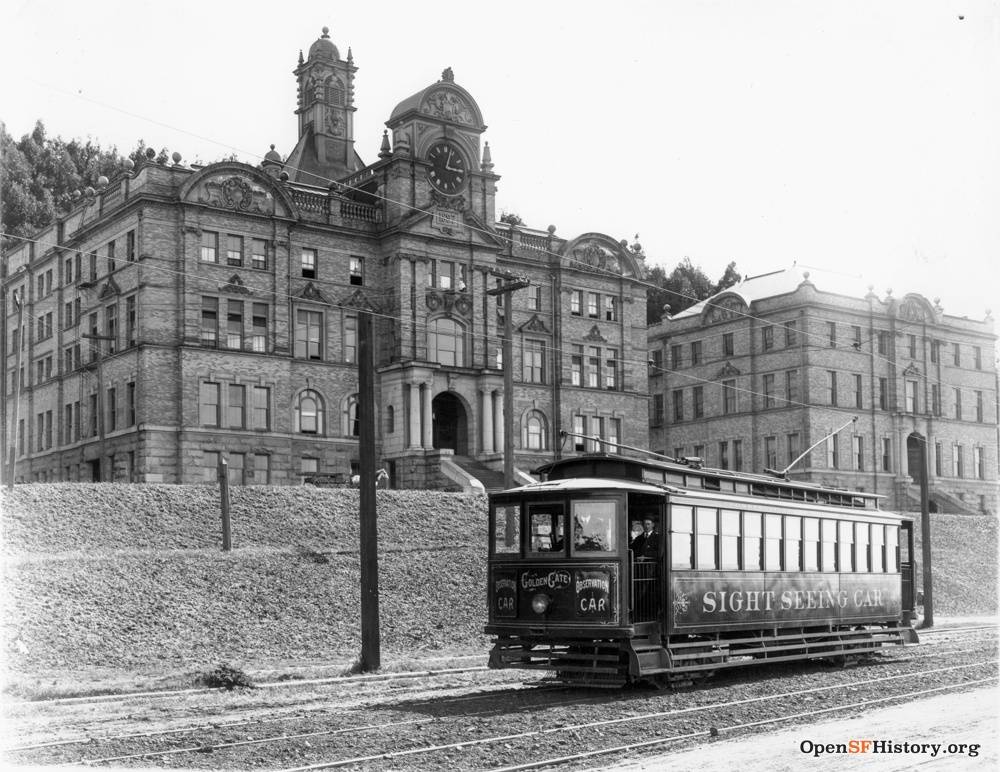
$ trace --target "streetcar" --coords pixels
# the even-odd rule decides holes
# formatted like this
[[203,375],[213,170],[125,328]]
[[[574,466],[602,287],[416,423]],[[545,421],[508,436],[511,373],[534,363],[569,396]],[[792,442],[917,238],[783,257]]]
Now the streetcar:
[[763,663],[815,659],[858,660],[884,645],[914,642],[913,520],[879,508],[879,495],[789,480],[786,475],[745,473],[703,467],[699,459],[590,453],[551,462],[535,470],[542,481],[489,496],[488,621],[484,632],[495,639],[489,661],[490,667],[550,670],[564,683],[613,687],[641,681],[683,686],[724,668]]

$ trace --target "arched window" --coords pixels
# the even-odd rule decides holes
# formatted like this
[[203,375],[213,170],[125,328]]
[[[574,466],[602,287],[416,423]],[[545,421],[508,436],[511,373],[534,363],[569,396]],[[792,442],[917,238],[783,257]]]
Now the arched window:
[[295,403],[295,427],[298,432],[312,434],[324,434],[324,410],[322,398],[317,392],[310,390],[305,390],[299,393]]
[[360,435],[359,417],[359,402],[357,394],[352,394],[347,397],[344,403],[342,413],[342,432],[344,436],[352,437],[356,437]]
[[443,317],[432,321],[428,327],[428,360],[447,366],[465,366],[465,349],[464,328],[452,319]]
[[345,93],[343,85],[339,79],[331,77],[324,82],[324,100],[328,105],[343,106]]
[[532,410],[525,416],[524,431],[524,447],[530,450],[547,450],[547,436],[546,421],[544,416],[540,411]]

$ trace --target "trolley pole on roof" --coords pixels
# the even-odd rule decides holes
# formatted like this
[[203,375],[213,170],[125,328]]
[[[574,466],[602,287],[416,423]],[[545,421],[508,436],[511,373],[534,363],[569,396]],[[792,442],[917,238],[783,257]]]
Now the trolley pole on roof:
[[369,309],[358,313],[358,409],[360,468],[360,516],[361,650],[360,667],[363,672],[378,670],[380,666],[380,634],[376,490],[374,362],[373,319]]
[[494,296],[502,295],[504,300],[504,329],[502,343],[502,356],[504,387],[503,407],[504,445],[503,453],[504,459],[504,484],[507,489],[514,487],[514,446],[513,423],[513,373],[512,338],[513,334],[512,315],[512,295],[516,290],[528,287],[530,283],[526,277],[517,276],[507,271],[493,270],[492,274],[503,279],[504,283],[493,289],[487,290],[487,294]]
[[933,609],[933,599],[931,561],[931,532],[929,506],[927,440],[921,436],[917,444],[920,450],[920,490],[921,512],[921,555],[923,586],[924,617],[920,628],[928,628],[934,625]]

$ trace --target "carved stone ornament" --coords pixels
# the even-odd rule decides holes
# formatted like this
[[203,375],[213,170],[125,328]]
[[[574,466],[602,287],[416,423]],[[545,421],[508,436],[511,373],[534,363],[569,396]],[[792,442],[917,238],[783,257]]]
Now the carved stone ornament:
[[459,235],[465,232],[465,227],[461,214],[454,211],[454,210],[435,207],[432,212],[431,227],[449,236]]
[[273,214],[273,202],[269,200],[270,196],[262,189],[254,185],[248,179],[238,176],[232,176],[223,180],[215,179],[204,182],[204,189],[208,196],[199,196],[197,202],[241,211],[265,214]]
[[587,241],[573,249],[572,258],[578,265],[587,266],[623,275],[622,267],[617,255],[610,250],[595,241]]
[[354,308],[359,310],[374,311],[378,310],[376,306],[362,289],[359,288],[354,291],[340,300],[339,305],[343,307]]
[[433,117],[467,125],[474,125],[474,113],[466,100],[453,91],[446,89],[437,89],[424,98],[420,111]]
[[119,286],[115,281],[113,277],[109,277],[107,281],[103,286],[99,294],[99,298],[102,300],[109,297],[120,295],[121,291]]
[[338,109],[333,107],[327,107],[325,123],[328,131],[335,136],[339,137],[343,137],[345,132],[343,123],[343,119]]
[[934,321],[929,316],[921,303],[913,298],[906,298],[899,307],[898,318],[908,321],[924,323]]
[[746,305],[738,299],[733,297],[727,297],[713,302],[707,306],[704,315],[704,324],[712,324],[731,320],[744,316],[746,311]]
[[300,291],[292,296],[296,298],[325,304],[329,305],[329,302],[315,286],[312,282],[308,282],[301,291]]
[[519,330],[524,331],[540,333],[548,333],[549,331],[541,318],[537,314],[533,314],[532,317],[520,326]]
[[905,376],[920,376],[920,368],[916,364],[912,363],[904,369],[903,374]]
[[737,376],[741,375],[741,371],[729,362],[727,362],[723,368],[717,373],[716,378],[718,380]]
[[604,342],[608,342],[602,335],[597,325],[594,325],[589,332],[585,338],[583,339],[587,341]]
[[219,290],[223,293],[250,295],[252,294],[251,290],[247,287],[239,275],[234,274],[225,285],[220,285]]
[[468,294],[463,292],[428,289],[425,296],[425,302],[428,309],[435,314],[439,312],[469,318],[472,310],[472,301]]
[[448,196],[432,189],[431,192],[431,200],[435,206],[445,209],[449,209],[458,212],[464,212],[468,205],[463,195]]

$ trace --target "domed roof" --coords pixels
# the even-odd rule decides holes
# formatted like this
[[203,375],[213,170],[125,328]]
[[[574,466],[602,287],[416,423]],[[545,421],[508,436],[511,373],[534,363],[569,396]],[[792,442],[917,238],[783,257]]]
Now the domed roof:
[[282,159],[280,154],[275,149],[275,144],[270,144],[270,150],[265,154],[264,159],[265,161],[281,163]]
[[329,28],[324,26],[322,29],[322,36],[313,43],[309,50],[308,56],[308,60],[321,59],[339,60],[339,51],[329,38]]
[[395,122],[410,113],[415,112],[480,129],[485,129],[481,112],[473,97],[463,88],[454,83],[454,76],[450,67],[443,72],[440,80],[421,90],[400,102],[393,110],[387,123],[391,126]]

